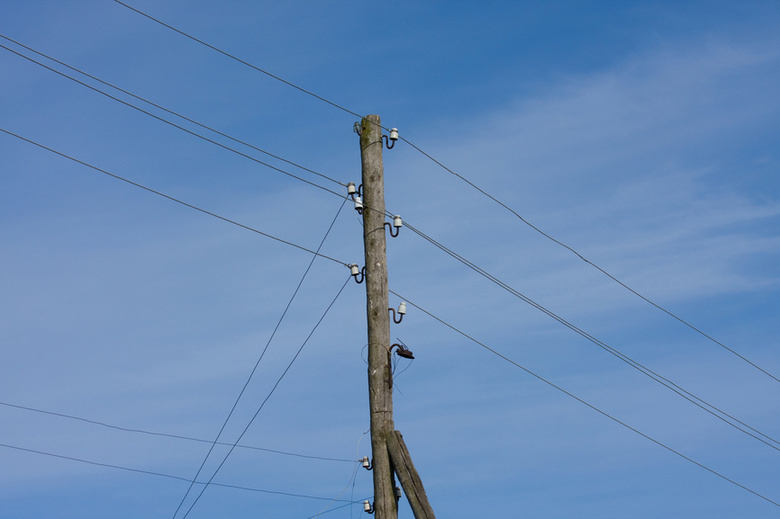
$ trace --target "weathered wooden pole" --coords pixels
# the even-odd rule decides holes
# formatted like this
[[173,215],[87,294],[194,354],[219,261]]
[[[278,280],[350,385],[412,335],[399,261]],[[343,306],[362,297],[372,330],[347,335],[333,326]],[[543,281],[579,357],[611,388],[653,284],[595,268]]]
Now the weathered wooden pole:
[[428,500],[421,480],[413,464],[411,457],[400,432],[394,430],[388,437],[388,449],[393,469],[398,477],[413,513],[415,519],[435,519],[434,512]]
[[388,436],[394,431],[390,353],[390,328],[387,261],[386,256],[385,212],[382,146],[380,119],[379,115],[368,115],[361,121],[360,144],[362,168],[364,250],[365,254],[368,336],[368,375],[371,437],[373,462],[374,502],[375,518],[380,519],[397,519],[397,504],[394,494],[394,479],[387,446]]

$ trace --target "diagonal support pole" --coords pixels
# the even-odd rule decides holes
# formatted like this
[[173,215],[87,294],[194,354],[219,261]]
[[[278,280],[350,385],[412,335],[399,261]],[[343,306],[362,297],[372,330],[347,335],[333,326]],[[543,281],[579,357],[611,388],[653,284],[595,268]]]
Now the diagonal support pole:
[[387,445],[393,469],[400,482],[414,515],[415,519],[436,519],[429,502],[421,480],[413,464],[411,457],[400,432],[396,430],[387,436]]

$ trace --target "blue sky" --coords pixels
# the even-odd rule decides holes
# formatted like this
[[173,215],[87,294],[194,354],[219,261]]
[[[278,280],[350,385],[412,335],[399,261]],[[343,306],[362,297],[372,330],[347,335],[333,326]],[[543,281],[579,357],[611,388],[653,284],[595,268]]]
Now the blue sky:
[[[0,241],[0,352],[0,517],[182,517],[194,498],[174,513],[208,450],[208,444],[149,432],[213,441],[266,344],[268,348],[220,440],[234,443],[288,366],[296,358],[241,440],[232,453],[187,517],[357,517],[372,493],[371,475],[353,462],[369,453],[364,294],[341,263],[362,263],[361,220],[343,199],[184,132],[0,48]],[[780,236],[780,96],[780,6],[775,2],[335,2],[131,1],[133,7],[358,114],[375,113],[409,141],[626,285],[779,378]],[[718,420],[433,246],[406,227],[388,243],[390,288],[412,303],[403,322],[391,329],[417,356],[396,366],[395,416],[438,516],[629,517],[776,517],[780,500],[780,383],[713,341],[639,298],[400,140],[384,153],[387,210],[568,322],[762,434],[762,442]],[[208,126],[344,183],[361,179],[356,117],[194,42],[112,1],[56,1],[0,2],[1,45],[76,76],[15,44],[12,40]],[[318,257],[270,343],[269,338],[311,260],[311,254],[170,201],[21,140],[9,132],[216,214],[314,251],[329,232]],[[179,120],[192,131],[338,193],[344,187]],[[208,479],[228,451],[219,445],[198,480]],[[345,287],[309,340],[305,340],[346,282]],[[525,369],[495,355],[462,334],[467,334]],[[110,94],[141,107],[135,99],[112,90]],[[412,517],[404,499],[398,516]]]

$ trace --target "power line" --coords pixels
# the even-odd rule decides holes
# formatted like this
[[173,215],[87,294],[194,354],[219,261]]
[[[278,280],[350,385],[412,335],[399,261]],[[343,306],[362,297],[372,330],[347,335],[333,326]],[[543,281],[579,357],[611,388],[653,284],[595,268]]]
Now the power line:
[[389,291],[395,295],[413,306],[435,320],[505,361],[511,364],[544,383],[550,386],[602,415],[683,459],[740,488],[776,506],[780,507],[779,503],[714,470],[657,440],[593,405],[518,363],[454,326],[394,291]]
[[[594,264],[587,260],[578,253],[569,247],[565,245],[546,234],[542,233],[543,234],[557,243],[567,248],[579,256],[585,261],[590,264],[602,271],[603,273],[607,275],[611,278],[618,282],[626,288],[630,290],[634,293],[660,309],[679,320],[683,323],[687,325],[700,333],[701,333],[706,337],[713,341],[715,340],[713,339],[699,330],[695,328],[691,325],[669,312],[657,305],[651,301],[645,298],[628,287],[619,282],[619,281],[601,269]],[[776,380],[778,380],[773,376],[754,364],[732,350],[728,348],[724,345],[716,341],[715,342],[717,343],[733,353],[737,355],[744,360],[748,362],[768,375]],[[343,108],[338,106],[331,102],[325,99],[315,95],[292,84],[285,81],[285,83],[287,83],[294,87],[299,89],[306,93],[314,96],[339,108]],[[121,4],[135,11],[136,10],[130,7],[125,4],[124,4],[118,0],[114,0]],[[284,81],[277,77],[270,74],[269,73],[270,76],[280,80],[280,81]],[[540,230],[535,227],[533,228],[540,232],[541,232]],[[516,213],[515,214],[522,220],[522,218]],[[452,173],[455,173],[451,171],[452,170],[447,169]],[[483,191],[483,193],[487,195],[488,194]],[[267,73],[267,72],[260,70],[262,72]],[[354,115],[358,115],[351,112],[348,113],[353,113]],[[523,220],[525,223],[529,223],[524,221],[526,220]],[[206,44],[204,45],[209,45],[202,42],[200,42]],[[196,41],[201,41],[196,39]],[[177,32],[181,32],[179,31],[177,30]],[[508,206],[507,209],[509,209]],[[145,13],[140,13],[143,14]],[[144,15],[147,16],[149,15]],[[154,20],[157,21],[159,20]],[[214,49],[217,50],[219,49]]]
[[[180,435],[119,426],[103,422],[72,415],[4,402],[0,402],[0,405],[8,407],[77,421],[125,432],[136,433],[202,443],[212,443],[212,441],[204,439]],[[260,451],[287,456],[316,460],[333,462],[358,463],[356,460],[308,455],[280,450],[247,445],[237,445],[238,448]],[[232,443],[222,442],[218,442],[219,445],[232,445]]]
[[166,23],[140,10],[118,0],[115,0],[115,2],[157,23],[208,48],[257,71],[315,98],[332,106],[357,117],[362,118],[363,116],[329,100],[267,71],[235,56],[189,34]]
[[[407,228],[490,281],[558,322],[627,364],[708,413],[751,437],[780,452],[780,442],[761,432],[695,395],[600,340],[541,305],[455,252],[420,231],[410,224],[406,223]],[[750,431],[743,429],[741,425]]]
[[303,166],[242,140],[233,137],[225,133],[151,101],[72,66],[62,61],[43,53],[4,35],[0,34],[0,37],[38,55],[100,83],[116,90],[156,108],[228,139],[298,168],[302,170],[319,176],[332,182],[340,185],[346,188],[345,184],[324,174]]
[[[112,100],[134,109],[144,114],[184,132],[271,169],[334,195],[345,200],[350,199],[343,194],[319,185],[225,145],[190,130],[101,90],[5,46],[0,43],[0,47],[16,55],[105,96]],[[233,141],[319,176],[346,188],[345,184],[319,172],[305,167],[224,133],[143,98],[40,52],[1,34],[1,37],[48,59],[108,86],[157,108]],[[377,211],[364,203],[363,210]],[[394,216],[386,211],[385,215]]]
[[[191,481],[187,478],[143,469],[132,468],[118,465],[99,462],[32,449],[12,445],[3,443],[0,443],[0,447],[30,453],[96,466],[161,477],[182,481]],[[312,499],[323,501],[333,501],[332,497],[323,497],[277,491],[220,483],[213,483],[212,481],[211,485],[224,488],[229,488],[247,491],[286,496],[291,497]],[[348,506],[355,503],[359,503],[359,501],[348,501],[340,498],[338,501],[345,502]],[[197,484],[204,484],[201,481]]]
[[[300,280],[275,326],[266,344],[237,397],[230,411],[224,421],[218,433],[205,456],[192,481],[176,509],[173,516],[175,518],[190,492],[194,484],[218,442],[223,432],[254,375],[260,363],[264,357],[269,347],[289,309],[295,299],[317,256],[313,255]],[[343,200],[337,212],[321,241],[316,251],[318,254],[324,244],[344,206],[347,200]]]
[[[632,288],[593,262],[587,259],[573,248],[558,240],[531,223],[510,207],[465,177],[451,169],[404,137],[399,136],[400,139],[442,168],[466,183],[471,187],[498,204],[541,235],[573,253],[583,261],[599,271],[630,292],[712,342],[728,351],[761,372],[780,383],[780,379],[766,370],[695,326]],[[175,32],[249,67],[349,114],[362,118],[363,116],[353,111],[286,80],[195,37],[119,0],[113,0],[117,3]]]
[[[699,397],[598,339],[531,299],[483,269],[424,233],[405,221],[407,228],[487,279],[580,335],[614,356],[703,410],[722,421],[773,449],[780,452],[780,442]],[[393,213],[385,210],[385,215],[392,218]]]
[[[615,355],[645,374],[679,394],[681,393],[670,387],[661,380],[652,376],[653,372],[620,353],[544,308],[467,260],[458,255],[424,234],[407,223],[407,227],[416,233],[496,284],[552,317],[579,334]],[[254,232],[300,249],[316,256],[321,256],[346,266],[348,264],[316,252],[215,214],[149,188],[47,147],[36,142],[4,129],[0,128],[3,132],[35,145],[46,150],[143,189],[196,210]],[[764,443],[769,444],[735,425],[724,418],[703,407],[689,398],[681,395],[693,403],[727,423]],[[721,410],[675,385],[680,390],[724,415],[742,423]],[[752,430],[776,443],[777,441],[758,431],[748,426]]]
[[301,250],[313,255],[321,257],[342,265],[349,267],[349,264],[326,255],[269,234],[206,210],[128,179],[51,148],[37,142],[0,127],[0,131],[67,159],[124,182],[192,209],[207,215],[258,234]]
[[244,436],[267,402],[274,393],[282,380],[288,372],[304,348],[326,316],[352,278],[351,274],[346,280],[311,331],[274,385],[244,429],[231,447],[225,455],[222,461],[214,471],[212,475],[202,488],[190,506],[181,518],[183,519],[187,517],[202,496],[206,489],[216,476],[231,454],[236,447],[238,443]]
[[636,296],[675,319],[712,342],[720,346],[779,383],[780,379],[731,348],[711,336],[687,321],[638,292],[593,262],[586,258],[579,252],[545,232],[524,218],[516,211],[463,176],[454,171],[414,144],[403,137],[398,137],[403,141],[442,168],[467,184],[471,187],[508,211],[522,222],[549,240],[566,249],[591,266]]
[[184,127],[123,100],[71,76],[46,65],[36,60],[18,52],[0,43],[0,47],[12,53],[59,75],[105,96],[113,100],[169,125],[179,130],[198,138],[264,166],[312,186],[343,198],[341,194],[272,165],[210,138],[206,137]]

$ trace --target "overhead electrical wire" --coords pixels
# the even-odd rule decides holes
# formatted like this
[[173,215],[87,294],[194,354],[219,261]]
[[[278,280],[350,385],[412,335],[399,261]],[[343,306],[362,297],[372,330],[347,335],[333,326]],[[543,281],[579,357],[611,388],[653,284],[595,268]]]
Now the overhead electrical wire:
[[141,101],[153,107],[180,118],[184,120],[232,141],[245,146],[305,171],[321,177],[346,188],[345,184],[320,172],[308,168],[242,140],[188,117],[142,97],[122,88],[81,70],[51,56],[43,53],[7,36],[0,34],[0,37],[40,56],[111,88],[131,97]]
[[267,71],[235,56],[170,25],[140,10],[118,0],[113,0],[117,3],[179,34],[213,50],[223,55],[244,65],[270,77],[317,99],[350,114],[359,117],[363,116],[331,101]]
[[[85,418],[73,415],[51,411],[0,401],[0,405],[21,410],[33,412],[81,422],[89,424],[125,432],[155,436],[201,443],[213,443],[209,440],[174,434],[120,426],[100,421]],[[288,456],[314,460],[358,464],[356,460],[309,455],[248,445],[238,444],[238,448],[253,450]],[[233,444],[226,442],[218,442],[218,444],[224,446]]]
[[[707,338],[715,342],[741,358],[763,372],[776,380],[780,381],[775,377],[761,368],[740,355],[738,353],[722,344],[700,330],[694,327],[685,321],[646,298],[618,280],[602,269],[582,256],[578,252],[555,239],[545,233],[531,224],[525,220],[517,213],[513,210],[496,199],[463,177],[459,175],[445,166],[413,144],[407,140],[402,138],[406,142],[419,151],[435,162],[448,171],[453,174],[465,181],[482,193],[501,205],[514,214],[525,223],[545,236],[558,244],[568,249],[579,257],[584,261],[593,266],[615,281],[617,282],[636,295],[640,297],[649,303],[670,315],[691,328],[703,335]],[[202,41],[192,37],[183,32],[153,18],[148,15],[137,10],[123,3],[118,0],[115,0],[116,2],[145,16],[173,30],[193,39],[213,49],[241,62],[266,74],[287,84],[319,99],[326,102],[351,114],[360,117],[360,115],[346,109],[319,96],[299,87],[263,70],[253,66],[251,64],[247,63],[212,46]],[[499,287],[504,284],[498,281]],[[553,313],[551,317],[558,319]],[[619,359],[623,355],[618,353],[617,351]],[[701,400],[696,397],[695,398],[706,404],[703,400]],[[529,300],[529,304],[536,304]],[[507,285],[503,288],[512,288]],[[543,311],[547,309],[539,308]],[[772,501],[770,500],[773,504],[777,504]],[[522,295],[523,294],[516,293],[522,296]],[[712,407],[717,410],[715,407],[711,406]],[[10,133],[9,131],[5,133]],[[719,412],[723,411],[718,410]],[[775,440],[771,440],[774,441],[777,443]],[[15,134],[11,134],[15,136]],[[495,280],[495,282],[499,280]],[[627,356],[626,359],[631,360],[627,358]],[[707,404],[708,406],[711,404]],[[728,421],[725,422],[729,423]],[[321,186],[316,186],[319,187]],[[333,260],[336,261],[338,260]],[[637,365],[640,366],[642,365]],[[729,416],[731,415],[726,415]],[[759,496],[762,497],[764,496]]]
[[265,162],[208,137],[204,136],[155,114],[101,90],[94,86],[84,82],[8,47],[0,43],[0,48],[4,49],[18,56],[72,81],[103,95],[111,99],[171,126],[179,130],[198,138],[264,166],[312,186],[338,196],[343,196],[332,190]]
[[683,459],[736,486],[780,508],[780,503],[736,481],[680,452],[617,418],[534,372],[480,341],[439,317],[402,295],[392,290],[388,291],[435,320],[496,356],[562,393],[595,411],[603,416],[624,427]]
[[[349,275],[333,299],[301,345],[283,372],[277,380],[269,392],[243,430],[228,451],[209,479],[205,483],[196,497],[182,517],[182,519],[186,518],[203,495],[205,491],[221,469],[247,431],[278,387],[282,380],[287,374],[314,333],[325,318],[330,310],[336,302],[346,286],[351,280],[353,276]],[[174,514],[173,519],[177,516]]]
[[[314,251],[226,218],[137,183],[112,173],[26,138],[0,127],[0,131],[85,166],[102,173],[173,201],[208,215],[305,251],[316,257],[322,257],[343,265],[348,266],[350,265],[320,253],[319,249]],[[243,436],[293,364],[311,337],[351,279],[349,276],[334,299],[327,308],[325,312],[301,346],[292,360],[280,377],[249,423],[236,441],[230,445],[231,447],[220,464],[214,472],[183,517],[186,517],[203,494],[206,488],[212,481],[229,456],[235,449]],[[186,479],[192,486],[196,480]],[[328,234],[335,222],[335,217],[328,230]],[[337,217],[343,207],[343,202],[336,216]],[[324,237],[320,247],[324,242]]]
[[[169,196],[157,191],[101,169],[94,166],[52,149],[0,127],[0,131],[20,139],[68,159],[86,166],[90,168],[146,190],[158,195],[227,222],[252,231],[262,235],[303,250],[311,254],[321,256],[343,265],[348,266],[348,264],[268,234],[215,214]],[[534,302],[502,282],[481,269],[445,247],[407,223],[408,228],[450,255],[462,262],[474,270],[498,285],[531,304],[581,335],[591,341],[602,347],[610,348],[596,339],[590,336],[554,314],[548,311],[544,307],[538,306]],[[660,383],[664,382],[651,376],[649,370],[645,371],[642,366],[632,361],[618,352],[612,353]],[[727,416],[730,416],[700,399],[693,397],[698,400],[715,409]],[[738,429],[742,430],[722,417],[718,417],[722,420]],[[762,433],[758,433],[776,443],[777,442]],[[711,414],[718,416],[711,411],[707,410]],[[703,408],[700,404],[695,404],[699,406]]]
[[[414,303],[409,301],[409,299],[402,296],[391,290],[390,292],[405,300],[425,313],[461,334],[510,363],[515,365],[537,378],[573,398],[629,429],[644,437],[675,454],[699,466],[723,479],[736,485],[759,497],[772,503],[780,507],[780,504],[756,492],[705,466],[669,447],[663,444],[615,418],[588,403],[563,389],[548,381],[547,380],[492,349],[442,320],[432,314]],[[348,265],[345,263],[340,261],[303,247],[247,226],[202,209],[152,189],[129,180],[75,158],[45,146],[41,144],[4,129],[0,127],[0,131],[51,152],[73,161],[110,176],[168,199],[209,215],[259,234],[303,250],[315,256],[320,256],[343,265]],[[503,288],[508,290],[512,293],[522,296],[521,298],[526,298],[507,285],[494,278],[480,268],[448,249],[410,225],[406,222],[406,226],[419,235],[436,246],[465,264],[474,270],[492,281]],[[213,479],[216,475],[216,471],[201,492],[201,496],[207,485],[226,486],[214,483],[213,484]],[[171,477],[192,482],[187,478],[183,478],[154,473],[156,475],[161,475],[167,477]],[[240,440],[240,437],[235,443],[231,444],[231,448],[230,452],[237,447]],[[75,461],[84,461],[57,455],[53,455],[67,459],[72,459]],[[3,444],[0,444],[0,446],[11,448],[16,448],[16,447]],[[28,449],[17,448],[20,450],[26,450],[30,452],[39,452]],[[148,471],[144,471],[133,469],[127,469],[139,472],[144,472],[149,473]],[[560,318],[550,313],[550,315],[557,320]],[[104,464],[94,463],[98,465],[109,466]],[[528,300],[534,307],[536,304]],[[539,308],[546,313],[547,313],[546,309]],[[281,379],[281,377],[277,382],[277,386]],[[43,454],[50,455],[49,453],[41,453]],[[17,408],[22,406],[13,406]],[[342,291],[346,284],[342,287]],[[289,370],[291,363],[287,369]],[[113,467],[116,468],[123,468],[121,467]],[[301,349],[297,352],[300,353]],[[247,427],[244,432],[249,428]]]
[[405,226],[413,232],[477,273],[511,294],[530,305],[617,358],[706,412],[751,437],[780,452],[780,442],[750,426],[714,405],[697,396],[593,336],[515,289],[475,264],[423,233],[405,221]]
[[723,348],[764,374],[780,383],[779,378],[739,353],[711,336],[689,322],[640,293],[598,265],[586,258],[576,250],[545,232],[524,218],[516,211],[463,176],[454,171],[411,142],[399,136],[400,139],[442,168],[467,184],[471,187],[508,211],[522,222],[544,237],[571,252],[584,262],[591,266],[636,296],[704,337],[710,341]]
[[[187,129],[90,85],[5,46],[0,43],[0,47],[16,55],[105,96],[112,100],[134,109],[159,121],[227,150],[295,179],[320,189],[345,200],[350,198],[343,194],[324,187],[250,156],[230,147]],[[212,127],[201,123],[139,96],[69,65],[1,34],[0,37],[32,52],[130,96],[191,123],[238,143],[326,179],[341,186],[346,187],[343,183],[326,175],[269,152],[254,145],[233,137]],[[362,209],[372,211],[377,210],[364,204]],[[392,218],[393,214],[384,213]]]
[[[103,91],[5,46],[0,43],[0,47],[14,54],[57,74],[73,81],[111,99],[180,130],[274,170],[334,195],[344,200],[349,200],[348,196],[319,185],[227,146],[185,128]],[[321,173],[274,154],[224,133],[143,98],[38,51],[0,33],[0,37],[83,75],[157,108],[233,141],[331,181],[342,186],[347,187],[343,183]],[[362,209],[372,211],[377,210],[364,204]],[[392,218],[392,214],[385,210],[385,215]],[[18,137],[19,136],[7,131],[5,132]],[[51,151],[55,151],[43,146],[40,146]],[[74,160],[66,155],[60,154],[65,157]],[[27,141],[36,144],[32,141]]]
[[[160,477],[182,481],[190,481],[189,478],[152,471],[93,461],[81,458],[74,457],[2,443],[0,443],[0,447],[30,453],[96,466]],[[324,497],[276,491],[222,483],[216,483],[212,482],[211,485],[223,488],[228,488],[261,493],[287,496],[288,497],[303,498],[324,501],[333,501],[333,497]],[[359,503],[361,501],[347,501],[343,499],[338,500],[347,504],[346,506]],[[197,484],[204,484],[201,481]]]
[[[197,471],[190,485],[181,500],[173,516],[175,518],[186,499],[218,442],[228,423],[257,370],[277,332],[297,295],[303,283],[311,269],[317,256],[313,255],[301,278],[269,337],[258,359],[252,369],[229,412]],[[343,200],[334,217],[326,231],[316,251],[317,254],[322,248],[345,204],[347,200]]]
[[[593,262],[587,259],[579,252],[545,232],[524,218],[516,211],[462,175],[449,168],[429,154],[399,134],[399,139],[408,144],[417,151],[437,165],[466,183],[471,187],[501,206],[541,235],[573,253],[579,258],[636,296],[658,309],[705,338],[728,351],[767,376],[780,383],[780,379],[768,371],[684,319],[638,292]],[[138,9],[118,0],[113,1],[185,37],[238,62],[334,107],[349,114],[363,119],[362,115],[284,79],[200,39],[193,36]]]
[[306,252],[313,255],[321,257],[342,265],[349,267],[350,264],[344,262],[294,243],[261,231],[257,229],[222,216],[181,200],[128,179],[56,150],[0,127],[0,131],[67,159],[87,167],[101,173],[139,188],[207,215],[282,243]]

